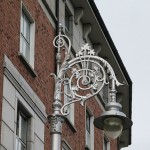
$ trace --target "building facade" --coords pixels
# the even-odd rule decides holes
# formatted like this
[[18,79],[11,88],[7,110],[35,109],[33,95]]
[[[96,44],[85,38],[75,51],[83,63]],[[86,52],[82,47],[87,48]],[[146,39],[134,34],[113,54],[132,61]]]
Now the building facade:
[[[117,88],[117,100],[122,103],[124,113],[131,119],[132,101],[132,82],[125,68],[110,36],[93,0],[14,0],[2,0],[0,3],[0,150],[50,150],[51,145],[50,124],[47,119],[48,115],[52,114],[52,108],[54,96],[54,79],[50,77],[50,73],[57,73],[56,58],[56,50],[53,44],[53,40],[58,33],[58,24],[61,22],[63,29],[62,34],[67,35],[72,43],[71,52],[72,58],[75,57],[75,53],[80,50],[83,43],[88,43],[95,51],[97,56],[100,56],[109,62],[116,73],[117,79],[125,85]],[[105,104],[109,98],[108,93],[109,87],[105,86],[101,92],[91,100],[86,102],[84,106],[82,106],[78,103],[70,105],[66,109],[70,110],[70,113],[63,124],[62,139],[62,150],[118,150],[131,144],[131,129],[125,130],[117,140],[110,140],[103,132],[95,128],[93,124],[94,118],[98,117],[105,109]],[[62,95],[63,103],[66,103],[68,100],[66,96]],[[64,85],[64,91],[70,90]],[[68,45],[66,41],[65,47],[66,50]]]

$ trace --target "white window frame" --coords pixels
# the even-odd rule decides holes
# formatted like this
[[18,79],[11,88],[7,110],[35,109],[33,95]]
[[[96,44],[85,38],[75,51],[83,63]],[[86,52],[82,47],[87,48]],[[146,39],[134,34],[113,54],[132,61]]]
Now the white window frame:
[[[22,103],[22,100],[18,98],[17,97],[16,112],[16,117],[15,121],[16,119],[15,123],[16,121],[15,127],[16,131],[15,132],[15,140],[16,138],[15,146],[15,150],[19,150],[21,149],[17,149],[17,140],[22,142],[25,147],[25,150],[32,150],[32,142],[34,142],[32,138],[34,133],[33,128],[34,130],[34,117],[31,115],[35,113],[30,109],[28,109],[29,107],[25,104],[27,103]],[[23,143],[20,138],[19,136],[18,138],[17,131],[17,120],[18,114],[20,118],[20,115],[17,113],[22,113],[22,115],[25,119],[26,118],[27,123],[26,136],[26,143]],[[20,135],[20,130],[19,133]],[[20,122],[19,123],[20,125]]]
[[[35,41],[35,22],[31,15],[23,3],[21,3],[22,7],[20,23],[20,52],[24,58],[26,62],[30,64],[30,65],[34,70],[34,57]],[[29,45],[30,49],[29,50],[29,58],[26,58],[26,57],[22,49],[22,38],[23,38],[21,30],[22,30],[22,15],[24,15],[27,19],[29,22],[30,26]]]
[[[67,7],[67,3],[65,6],[65,10],[64,21],[65,33],[70,39],[72,42],[72,38],[73,34],[72,36],[73,32],[73,16],[68,6]],[[68,17],[68,28],[66,25],[66,13]]]
[[[27,126],[28,118],[24,113],[23,111],[22,113],[22,111],[18,109],[17,116],[17,123],[16,128],[17,128],[18,125],[18,130],[16,129],[16,150],[21,150],[18,146],[21,144],[26,150],[27,147],[27,139],[26,141],[27,137],[27,133],[28,127]],[[24,136],[25,140],[24,142],[24,138],[23,140],[21,136],[22,133],[20,132],[25,132],[23,134],[25,137]],[[24,124],[24,128],[23,126],[21,120],[25,119],[23,120],[25,120]],[[22,131],[22,129],[23,127],[24,131]]]
[[[95,149],[94,148],[94,127],[93,123],[94,119],[93,113],[89,110],[90,109],[86,107],[85,114],[85,124],[86,138],[86,143],[85,141],[86,146],[85,144],[86,149],[91,150]],[[86,129],[87,126],[86,125],[87,121],[86,123],[87,118],[86,114],[87,116],[87,112],[89,114],[90,118],[89,117],[90,121],[89,124],[90,122],[90,131],[87,131],[87,127]]]

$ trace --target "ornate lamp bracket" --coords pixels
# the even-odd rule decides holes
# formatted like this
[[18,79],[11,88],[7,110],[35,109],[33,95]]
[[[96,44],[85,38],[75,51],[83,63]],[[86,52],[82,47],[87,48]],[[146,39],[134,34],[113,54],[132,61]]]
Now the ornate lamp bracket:
[[[51,150],[60,150],[61,148],[62,121],[64,121],[64,117],[70,113],[66,107],[73,103],[80,102],[81,105],[84,105],[84,102],[90,99],[98,94],[106,84],[110,84],[110,91],[109,89],[110,98],[109,102],[105,105],[106,111],[101,114],[101,116],[95,119],[94,122],[95,127],[105,131],[107,135],[111,138],[115,139],[120,135],[121,131],[127,129],[132,126],[132,121],[128,118],[126,116],[122,111],[121,113],[121,108],[122,108],[120,104],[116,102],[116,91],[115,87],[122,85],[117,79],[113,70],[111,66],[107,61],[102,58],[95,55],[95,51],[90,47],[88,43],[83,44],[80,50],[76,51],[76,55],[73,59],[70,56],[71,43],[68,37],[62,34],[62,27],[60,23],[59,28],[59,34],[54,38],[53,44],[57,50],[56,56],[57,64],[57,74],[52,73],[51,75],[54,76],[55,81],[55,85],[53,107],[53,114],[48,116],[48,120],[50,121],[51,125],[51,138],[52,142],[51,146]],[[66,96],[69,101],[62,105],[62,94]],[[61,49],[65,49],[66,44],[68,48],[65,53],[61,53]],[[68,90],[64,90],[66,85]]]
[[[117,79],[113,70],[111,66],[107,61],[102,58],[95,56],[95,50],[90,47],[88,43],[83,44],[83,45],[80,50],[76,52],[76,57],[71,59],[70,60],[70,55],[71,43],[68,37],[64,35],[60,34],[62,33],[62,28],[60,24],[59,31],[59,35],[55,37],[55,38],[53,42],[54,46],[58,49],[56,58],[57,60],[57,75],[55,75],[55,88],[54,101],[55,99],[54,105],[57,101],[61,102],[61,94],[63,94],[67,96],[69,100],[70,101],[62,106],[60,104],[58,109],[58,104],[57,107],[57,113],[59,109],[59,107],[62,115],[64,116],[69,114],[69,112],[65,111],[65,107],[66,107],[71,104],[76,102],[80,102],[83,106],[85,101],[95,96],[101,91],[105,84],[109,84],[109,80],[113,80],[115,81],[115,85],[118,86],[122,85]],[[65,42],[68,46],[68,50],[66,50],[64,58],[62,63],[60,63],[61,61],[61,54],[60,52],[61,48],[65,48]],[[68,85],[69,89],[69,93],[65,92],[67,91],[62,91],[62,85],[65,85],[63,84]]]

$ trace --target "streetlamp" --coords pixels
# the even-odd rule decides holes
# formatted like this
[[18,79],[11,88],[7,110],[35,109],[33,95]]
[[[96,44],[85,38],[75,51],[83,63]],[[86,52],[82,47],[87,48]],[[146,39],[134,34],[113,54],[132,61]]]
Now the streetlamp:
[[114,139],[115,139],[121,134],[122,130],[125,130],[132,126],[132,121],[127,117],[126,116],[123,112],[121,112],[122,107],[121,104],[117,103],[116,100],[115,79],[114,81],[112,78],[111,83],[110,96],[110,100],[105,106],[106,111],[103,112],[100,117],[96,118],[94,121],[94,123],[95,127],[100,128],[98,129],[104,130],[105,133],[109,138]]
[[[65,108],[69,105],[73,103],[80,102],[83,106],[86,101],[95,96],[99,93],[106,84],[110,84],[110,98],[109,102],[105,105],[106,111],[101,114],[101,116],[95,119],[94,122],[94,126],[104,131],[107,135],[109,137],[113,139],[117,138],[121,134],[122,130],[129,128],[132,124],[132,121],[128,118],[126,116],[121,110],[121,104],[116,102],[116,91],[115,87],[123,84],[119,83],[111,66],[107,61],[102,58],[95,56],[95,52],[87,43],[82,46],[80,51],[76,52],[76,57],[70,60],[70,55],[71,43],[68,37],[62,34],[62,27],[60,23],[59,28],[59,34],[54,39],[53,43],[57,50],[56,58],[57,62],[57,74],[50,74],[54,76],[55,80],[54,102],[53,103],[53,114],[47,117],[51,124],[51,132],[52,146],[51,150],[60,150],[61,148],[62,123],[64,119],[69,113]],[[69,48],[65,51],[65,55],[62,64],[61,62],[62,60],[61,49],[63,49],[65,45],[65,40]],[[69,102],[63,105],[62,104],[62,94],[65,94],[69,98]],[[64,85],[64,81],[68,86],[70,90],[69,94],[62,90]]]

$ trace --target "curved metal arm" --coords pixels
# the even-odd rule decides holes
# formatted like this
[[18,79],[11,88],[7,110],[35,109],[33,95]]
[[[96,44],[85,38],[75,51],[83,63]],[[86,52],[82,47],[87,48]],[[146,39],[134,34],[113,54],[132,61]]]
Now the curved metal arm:
[[63,38],[66,38],[69,43],[68,45],[69,45],[67,52],[69,55],[71,47],[71,42],[69,38],[65,35],[60,34],[62,35],[58,35],[54,38],[53,43],[53,44],[56,48],[60,48],[64,46],[65,46],[65,39]]
[[[96,127],[101,128],[104,118],[109,116],[114,118],[114,113],[112,113],[112,110],[116,109],[118,110],[113,111],[118,117],[124,120],[127,120],[124,115],[118,108],[122,108],[116,102],[116,93],[115,86],[122,85],[117,79],[113,70],[110,64],[105,60],[97,56],[95,56],[95,52],[88,44],[84,44],[78,52],[77,51],[76,58],[69,60],[70,56],[71,42],[67,36],[61,34],[62,30],[61,24],[59,27],[59,35],[55,37],[53,43],[57,50],[56,58],[57,62],[57,74],[52,74],[55,79],[55,89],[53,107],[53,114],[49,116],[49,120],[51,124],[52,146],[52,150],[60,150],[61,142],[62,127],[62,123],[64,120],[64,116],[68,115],[70,112],[64,109],[73,103],[80,102],[83,106],[85,101],[90,99],[95,96],[101,91],[105,84],[109,84],[110,79],[112,86],[109,92],[110,96],[110,102],[105,109],[108,109],[106,113],[101,116],[100,118],[96,119],[95,124]],[[61,49],[65,47],[65,39],[67,40],[68,48],[65,54],[63,62],[61,56]],[[69,101],[62,106],[61,98],[63,94],[69,98]],[[63,93],[63,85],[67,84],[70,91],[68,94],[65,90]],[[126,121],[126,126],[129,123],[131,127],[132,121]],[[98,123],[102,121],[102,124]],[[67,81],[67,83],[63,82]],[[65,77],[68,76],[68,78]]]
[[69,42],[69,48],[66,54],[63,62],[61,66],[57,75],[57,79],[56,82],[57,88],[55,91],[55,99],[61,99],[60,92],[62,95],[61,88],[64,78],[63,80],[64,76],[68,74],[70,78],[67,78],[70,91],[70,94],[64,92],[64,93],[67,97],[71,99],[71,101],[65,104],[61,107],[61,114],[64,115],[68,115],[69,113],[70,112],[65,112],[65,107],[66,107],[71,104],[76,102],[80,102],[83,106],[85,101],[95,96],[101,91],[105,84],[108,84],[109,80],[112,79],[114,80],[117,86],[122,85],[117,79],[113,70],[111,66],[107,61],[102,58],[95,56],[95,51],[92,49],[90,47],[87,43],[83,45],[79,51],[77,52],[76,57],[71,60],[68,59],[69,54],[71,45],[71,43],[68,37],[64,35],[58,35],[54,40],[54,46],[59,48],[64,46],[64,37],[65,39],[66,37]]

